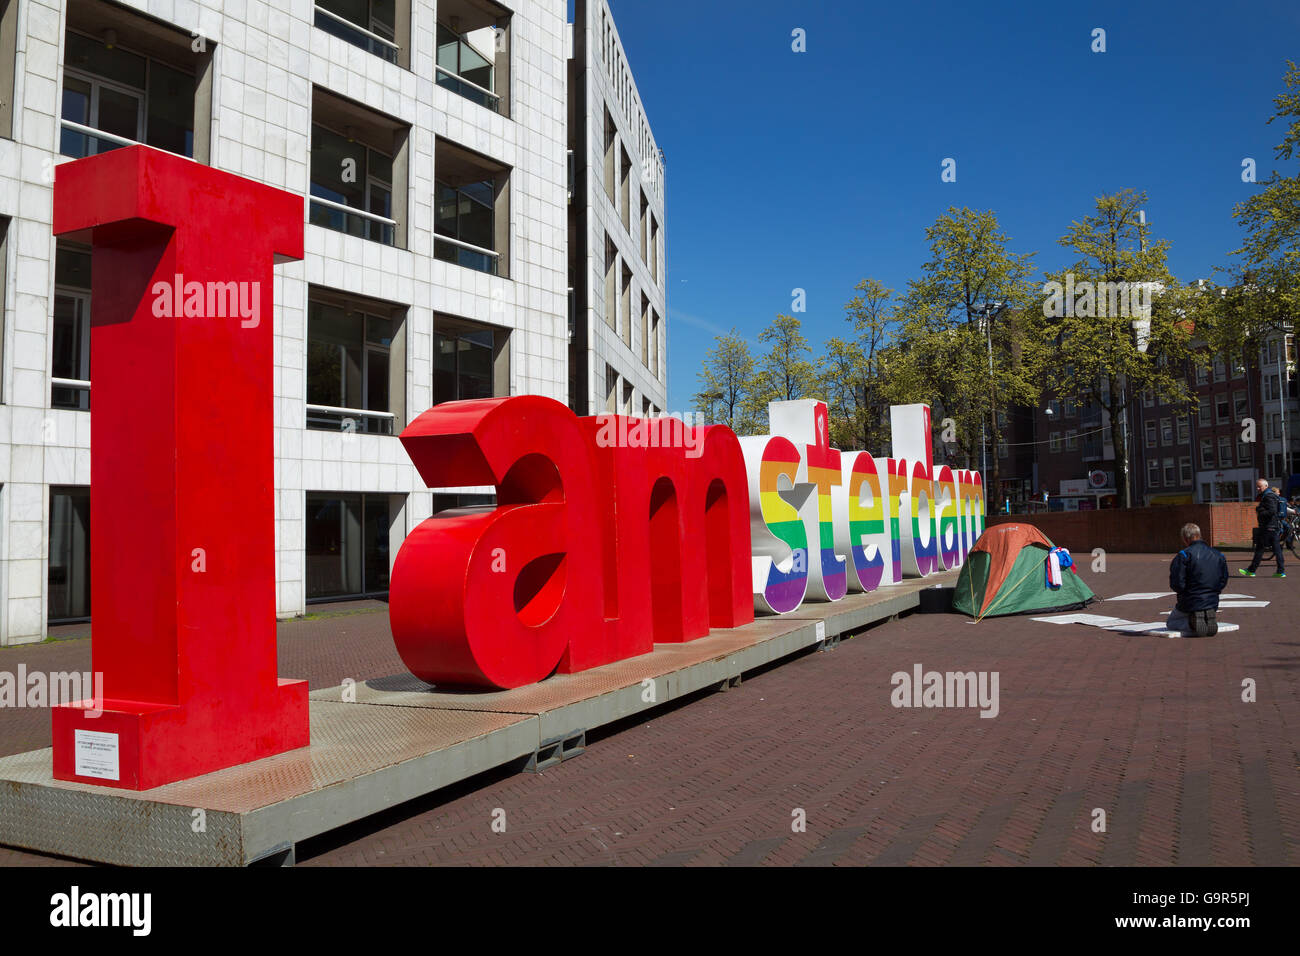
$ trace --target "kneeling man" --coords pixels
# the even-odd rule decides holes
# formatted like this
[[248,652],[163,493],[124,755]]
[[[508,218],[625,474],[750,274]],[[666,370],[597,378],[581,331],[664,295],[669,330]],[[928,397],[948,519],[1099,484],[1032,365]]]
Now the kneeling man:
[[1176,608],[1169,618],[1168,626],[1170,630],[1190,631],[1192,636],[1213,636],[1218,632],[1217,613],[1220,593],[1228,580],[1227,562],[1222,553],[1202,541],[1199,525],[1188,523],[1180,531],[1185,548],[1173,558],[1170,569],[1170,586],[1177,594]]

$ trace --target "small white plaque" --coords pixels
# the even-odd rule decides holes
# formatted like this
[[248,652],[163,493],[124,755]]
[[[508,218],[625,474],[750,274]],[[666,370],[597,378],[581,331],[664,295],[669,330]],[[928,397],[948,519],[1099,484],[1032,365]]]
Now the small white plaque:
[[119,757],[120,749],[119,734],[115,733],[75,729],[74,734],[75,764],[74,772],[78,776],[113,780],[120,780]]
[[818,620],[815,624],[815,631],[817,639],[821,640],[825,640],[826,636],[826,629],[824,621]]

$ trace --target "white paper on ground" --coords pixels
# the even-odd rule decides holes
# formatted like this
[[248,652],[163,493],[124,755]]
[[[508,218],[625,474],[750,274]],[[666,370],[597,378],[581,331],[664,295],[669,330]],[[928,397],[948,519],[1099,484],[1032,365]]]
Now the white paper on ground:
[[1057,624],[1065,624],[1080,623],[1095,626],[1102,626],[1119,623],[1130,623],[1121,618],[1109,616],[1084,613],[1066,613],[1064,614],[1032,618],[1032,620]]
[[[1148,636],[1153,636],[1175,638],[1189,638],[1194,636],[1189,632],[1182,632],[1163,629],[1144,633]],[[1218,633],[1230,632],[1238,630],[1240,626],[1236,624],[1228,623],[1220,623],[1218,626]]]
[[1269,606],[1270,602],[1261,600],[1224,600],[1220,599],[1219,608],[1230,607],[1235,607],[1239,608],[1250,607],[1265,607]]
[[1148,600],[1170,596],[1175,592],[1132,592],[1109,598],[1104,598],[1105,601],[1115,601]]
[[[1111,631],[1132,635],[1171,637],[1193,637],[1191,631],[1176,631],[1168,629],[1167,620],[1144,624],[1112,626],[1104,629]],[[1219,623],[1218,628],[1219,633],[1239,630],[1239,625],[1230,623]]]
[[1220,600],[1237,599],[1253,599],[1254,595],[1231,593],[1226,594],[1220,594]]

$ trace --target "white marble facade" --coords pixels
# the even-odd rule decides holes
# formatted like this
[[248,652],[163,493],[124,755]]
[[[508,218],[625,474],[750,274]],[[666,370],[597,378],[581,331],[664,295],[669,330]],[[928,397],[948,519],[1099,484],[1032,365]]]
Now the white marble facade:
[[[432,404],[434,312],[509,329],[509,390],[568,400],[567,309],[566,12],[564,0],[510,0],[508,118],[435,83],[435,25],[439,14],[434,0],[411,0],[409,70],[315,27],[313,0],[119,0],[117,4],[212,44],[210,160],[215,167],[300,194],[308,193],[313,92],[327,91],[409,126],[404,249],[307,224],[305,261],[278,266],[275,295],[277,611],[285,618],[305,612],[305,499],[311,491],[379,493],[393,496],[395,542],[431,512],[432,498],[394,437],[306,429],[307,302],[309,286],[368,296],[405,307],[404,425]],[[7,226],[4,250],[3,352],[0,409],[0,645],[37,641],[47,632],[50,487],[90,484],[90,413],[50,407],[55,242],[51,234],[52,166],[68,160],[59,153],[67,7],[108,0],[7,0],[17,11],[12,134],[0,129],[0,226]],[[433,257],[435,136],[509,167],[508,279],[438,260]],[[663,388],[628,373],[663,408]],[[661,290],[656,290],[661,327],[667,329]],[[662,225],[662,192],[655,197]]]

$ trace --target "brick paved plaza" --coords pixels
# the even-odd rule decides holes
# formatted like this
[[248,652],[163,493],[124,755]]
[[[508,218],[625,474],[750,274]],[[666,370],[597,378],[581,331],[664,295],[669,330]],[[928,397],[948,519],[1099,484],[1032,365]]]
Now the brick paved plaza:
[[[747,677],[742,685],[589,736],[588,752],[538,776],[498,771],[297,847],[299,865],[557,864],[1280,865],[1300,863],[1300,787],[1296,743],[1300,738],[1299,580],[1237,577],[1248,556],[1230,552],[1230,591],[1273,601],[1269,607],[1223,610],[1219,619],[1241,624],[1241,630],[1199,641],[1128,637],[1078,625],[1057,626],[1015,616],[972,624],[959,615],[912,615],[874,628],[828,652],[808,654]],[[312,689],[403,672],[380,604],[358,604],[280,625],[280,674],[310,679]],[[1000,698],[997,718],[983,720],[976,709],[894,709],[890,676],[919,664],[927,671],[998,671]],[[1110,555],[1107,574],[1083,573],[1099,596],[1168,589],[1166,555]],[[63,641],[0,650],[0,670],[87,670],[90,643],[71,628]],[[0,755],[50,745],[49,712],[6,708],[0,711]],[[1094,606],[1095,612],[1152,621],[1172,604],[1163,600]],[[62,864],[66,861],[0,848],[3,865]],[[1255,680],[1256,702],[1242,702],[1243,679]],[[1092,832],[1095,808],[1106,811],[1106,833]],[[806,833],[792,830],[798,809],[806,815]]]

